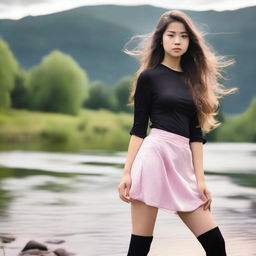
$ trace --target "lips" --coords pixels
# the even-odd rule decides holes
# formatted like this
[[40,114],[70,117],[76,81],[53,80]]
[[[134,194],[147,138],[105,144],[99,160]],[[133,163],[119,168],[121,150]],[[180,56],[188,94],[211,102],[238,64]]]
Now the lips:
[[173,50],[181,50],[181,48],[173,48]]

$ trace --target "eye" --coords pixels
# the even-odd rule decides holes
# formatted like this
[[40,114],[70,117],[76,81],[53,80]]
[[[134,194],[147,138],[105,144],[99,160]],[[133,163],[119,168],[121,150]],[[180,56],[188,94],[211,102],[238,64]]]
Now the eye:
[[173,35],[168,35],[171,37],[173,37]]
[[181,36],[184,38],[185,38],[189,37],[186,35]]

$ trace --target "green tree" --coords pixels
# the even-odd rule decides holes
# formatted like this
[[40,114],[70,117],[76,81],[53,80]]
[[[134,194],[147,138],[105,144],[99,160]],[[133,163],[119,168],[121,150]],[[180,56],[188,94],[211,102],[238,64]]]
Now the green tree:
[[243,142],[248,142],[255,143],[256,141],[256,98],[254,97],[251,102],[251,103],[249,107],[244,113],[230,116],[227,117],[228,120],[224,126],[220,128],[220,130],[218,134],[218,141],[222,141]]
[[18,109],[25,109],[29,107],[28,90],[27,86],[26,85],[26,80],[27,74],[25,70],[20,69],[16,76],[15,77],[15,85],[12,91],[11,92],[11,97],[12,107]]
[[79,66],[71,56],[63,54],[62,52],[55,50],[45,57],[39,65],[30,70],[28,81],[30,104],[31,109],[39,110],[49,112],[56,112],[70,114],[77,114],[84,100],[87,96],[87,92],[88,80],[86,72]]
[[9,108],[11,105],[10,91],[14,88],[15,78],[18,68],[18,63],[15,58],[8,45],[4,40],[0,39],[0,109]]
[[113,90],[116,97],[118,106],[117,107],[119,111],[130,112],[132,112],[132,108],[127,106],[128,102],[128,99],[131,87],[132,82],[132,78],[130,77],[125,77],[121,79],[120,79],[114,87]]
[[108,109],[112,111],[115,111],[117,108],[117,102],[115,96],[105,87],[101,81],[94,81],[91,85],[89,91],[89,98],[85,101],[84,106],[91,109],[99,109],[103,108],[104,109]]

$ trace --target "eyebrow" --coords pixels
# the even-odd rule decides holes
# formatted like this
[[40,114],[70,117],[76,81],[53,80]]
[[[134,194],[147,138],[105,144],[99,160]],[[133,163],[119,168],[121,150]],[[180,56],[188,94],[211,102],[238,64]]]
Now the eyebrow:
[[[170,31],[166,31],[168,32],[177,33],[174,31],[168,30]],[[184,33],[189,34],[187,32],[184,31],[182,32],[179,33]]]

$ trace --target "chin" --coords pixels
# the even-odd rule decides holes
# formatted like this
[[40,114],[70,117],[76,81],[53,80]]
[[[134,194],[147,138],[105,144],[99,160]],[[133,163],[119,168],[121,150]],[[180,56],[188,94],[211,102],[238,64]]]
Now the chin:
[[176,57],[180,57],[184,54],[182,53],[173,53],[175,54],[171,53],[168,53],[168,55],[175,58]]

